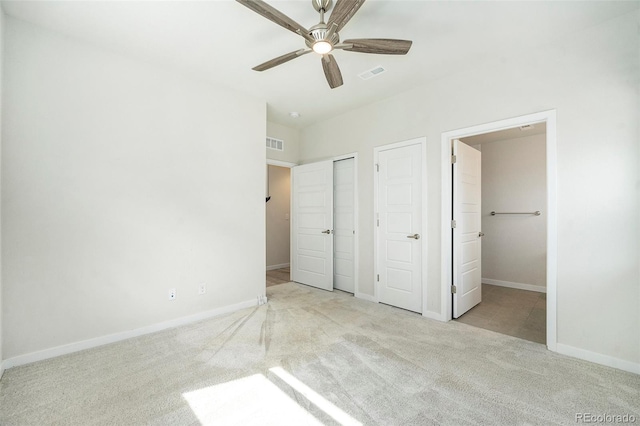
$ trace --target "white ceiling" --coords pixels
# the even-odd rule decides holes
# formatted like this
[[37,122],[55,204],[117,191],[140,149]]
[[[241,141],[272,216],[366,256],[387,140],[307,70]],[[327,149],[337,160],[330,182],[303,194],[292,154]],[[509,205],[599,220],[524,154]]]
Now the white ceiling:
[[[282,54],[304,47],[304,40],[232,0],[169,1],[2,1],[6,14],[145,61],[172,68],[196,78],[206,79],[253,95],[268,102],[268,118],[281,124],[300,128],[365,104],[375,102],[488,59],[507,57],[550,42],[558,38],[638,8],[639,1],[569,1],[497,2],[368,0],[340,34],[341,38],[393,38],[410,39],[415,42],[407,56],[369,55],[343,51],[334,52],[344,77],[344,86],[331,90],[327,85],[319,58],[312,53],[262,73],[251,71],[252,67]],[[309,27],[319,22],[310,0],[282,1],[268,0],[270,4],[305,26]],[[356,75],[381,64],[388,72],[364,82]],[[296,121],[287,115],[291,111],[302,113]]]

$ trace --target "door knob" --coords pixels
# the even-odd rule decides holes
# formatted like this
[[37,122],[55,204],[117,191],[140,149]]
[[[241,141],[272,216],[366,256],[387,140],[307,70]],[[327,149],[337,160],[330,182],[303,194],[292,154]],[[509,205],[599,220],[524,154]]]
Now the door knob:
[[330,234],[331,232],[331,230],[326,230],[324,231],[320,231],[325,234]]
[[481,237],[483,237],[485,234],[483,232],[479,232],[478,236]]
[[420,239],[420,234],[415,234],[407,236],[407,238],[418,239]]

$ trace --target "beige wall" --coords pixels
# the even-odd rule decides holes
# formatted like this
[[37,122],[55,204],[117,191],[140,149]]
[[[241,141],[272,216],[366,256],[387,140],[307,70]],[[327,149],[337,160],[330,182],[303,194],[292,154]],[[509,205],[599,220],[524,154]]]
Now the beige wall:
[[267,268],[279,265],[288,265],[290,262],[290,202],[290,176],[291,172],[289,168],[274,166],[268,166],[269,170],[269,193],[271,197],[270,201],[266,203],[266,262]]
[[427,286],[427,309],[434,314],[440,313],[442,279],[440,273],[445,253],[441,253],[441,240],[442,132],[551,109],[557,109],[558,251],[557,297],[558,311],[557,322],[558,342],[579,351],[639,364],[640,358],[640,264],[639,190],[638,77],[640,73],[637,30],[640,14],[635,11],[537,49],[530,49],[518,56],[485,63],[377,103],[335,117],[302,130],[301,161],[306,161],[354,152],[359,154],[358,182],[359,190],[360,263],[358,291],[373,295],[373,147],[423,136],[427,139]]
[[[484,143],[480,146],[482,154],[482,231],[486,234],[482,239],[482,273],[483,281],[487,279],[538,287],[544,292],[546,285],[546,223],[548,215],[546,208],[546,135],[536,135],[528,137]],[[527,215],[491,215],[490,211],[507,212],[531,212],[540,210],[541,216]]]
[[282,140],[284,141],[284,151],[282,152],[270,149],[266,150],[267,154],[266,155],[267,159],[281,161],[291,163],[298,163],[299,157],[300,131],[296,129],[276,123],[268,121],[267,124],[267,136]]
[[[2,152],[2,246],[12,248],[2,253],[4,355],[8,358],[161,323],[237,304],[254,303],[265,292],[264,139],[267,106],[256,99],[120,56],[9,17],[5,21],[4,102],[5,125]],[[207,294],[197,295],[198,285],[207,283]],[[177,299],[168,300],[168,289],[177,288]]]

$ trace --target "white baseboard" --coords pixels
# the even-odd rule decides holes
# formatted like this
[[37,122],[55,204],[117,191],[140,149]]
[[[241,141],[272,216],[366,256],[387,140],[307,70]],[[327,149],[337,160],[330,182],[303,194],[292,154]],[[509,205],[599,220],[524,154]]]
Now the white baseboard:
[[279,264],[267,266],[266,269],[268,271],[273,270],[290,267],[290,263],[286,263],[282,264]]
[[422,315],[423,317],[438,321],[443,322],[443,319],[442,314],[433,312],[426,311],[422,313]]
[[531,291],[546,293],[546,287],[536,285],[520,283],[504,281],[484,278],[482,278],[482,283],[499,286]]
[[6,368],[5,366],[5,362],[4,361],[0,361],[0,380],[1,380],[3,375]]
[[4,360],[2,364],[3,368],[6,369],[67,354],[104,345],[152,333],[196,322],[258,305],[258,300],[254,298],[250,300],[179,318],[135,329],[103,336],[59,346],[18,356]]
[[356,291],[354,294],[355,297],[363,300],[375,303],[378,303],[374,296],[361,293]]
[[640,363],[636,363],[593,352],[586,350],[559,343],[557,345],[557,352],[561,354],[588,361],[614,368],[633,373],[640,374]]

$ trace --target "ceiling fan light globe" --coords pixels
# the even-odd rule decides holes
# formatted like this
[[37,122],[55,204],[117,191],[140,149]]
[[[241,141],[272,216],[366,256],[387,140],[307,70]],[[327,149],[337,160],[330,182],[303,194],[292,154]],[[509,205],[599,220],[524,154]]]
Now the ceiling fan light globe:
[[319,41],[315,43],[314,43],[312,47],[313,51],[321,55],[327,54],[333,50],[333,48],[332,44],[326,41]]

